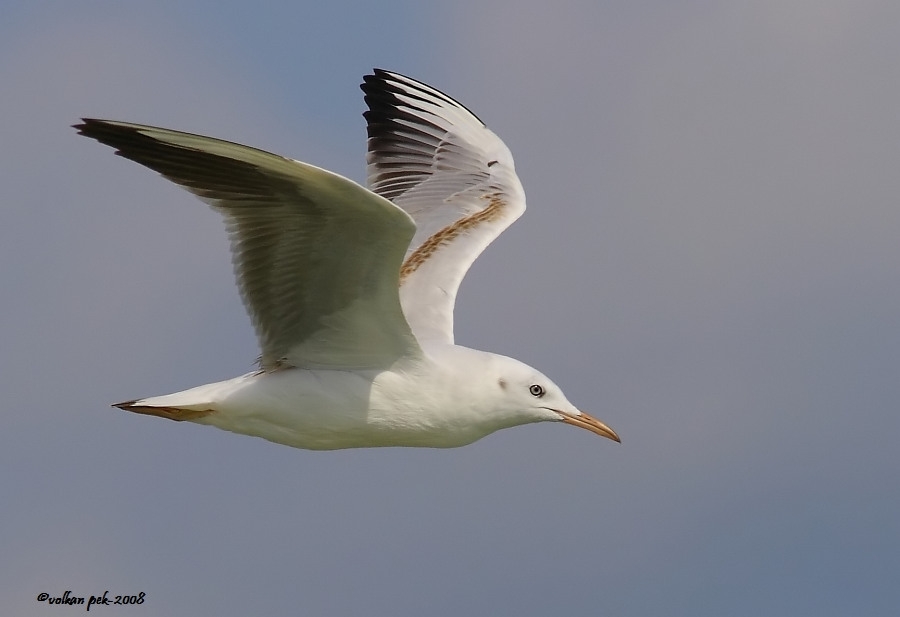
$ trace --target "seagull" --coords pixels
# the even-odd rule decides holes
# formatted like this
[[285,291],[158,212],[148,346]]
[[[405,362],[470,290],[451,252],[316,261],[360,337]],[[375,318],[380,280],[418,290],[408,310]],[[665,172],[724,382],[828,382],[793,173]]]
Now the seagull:
[[525,198],[509,149],[481,120],[461,104],[436,89],[398,73],[375,69],[361,84],[367,106],[367,188],[322,168],[228,141],[146,125],[86,118],[72,128],[114,149],[116,154],[148,167],[197,196],[224,217],[237,284],[259,341],[258,371],[170,394],[117,403],[114,407],[141,414],[212,426],[297,448],[317,450],[389,446],[449,448],[470,444],[500,429],[542,421],[562,422],[619,442],[619,436],[605,424],[575,407],[549,378],[526,364],[505,356],[455,345],[452,315],[459,284],[479,253],[525,211]]

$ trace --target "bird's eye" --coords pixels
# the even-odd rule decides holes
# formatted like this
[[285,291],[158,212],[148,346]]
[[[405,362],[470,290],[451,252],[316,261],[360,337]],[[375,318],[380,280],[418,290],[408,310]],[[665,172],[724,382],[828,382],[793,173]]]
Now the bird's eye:
[[533,384],[528,388],[531,394],[536,397],[541,397],[545,394],[545,390],[541,385],[537,384]]

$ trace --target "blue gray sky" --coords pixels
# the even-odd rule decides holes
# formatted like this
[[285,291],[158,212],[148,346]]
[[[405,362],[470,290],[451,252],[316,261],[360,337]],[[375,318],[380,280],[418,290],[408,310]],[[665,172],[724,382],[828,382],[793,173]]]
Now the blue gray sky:
[[[13,2],[0,21],[0,281],[3,309],[0,319],[0,474],[3,497],[0,592],[4,614],[55,615],[73,610],[37,603],[36,595],[147,594],[144,607],[105,607],[107,614],[202,615],[366,614],[415,615],[894,615],[900,603],[900,412],[900,172],[900,5],[890,0],[771,0],[735,3],[690,2],[361,2],[240,4],[185,0],[153,3]],[[230,139],[288,155],[363,181],[365,136],[360,78],[375,65],[417,77],[467,104],[511,146],[530,210],[477,260],[461,290],[457,311],[457,342],[519,358],[551,376],[575,403],[617,429],[622,445],[561,425],[534,425],[500,432],[464,449],[307,452],[193,425],[114,411],[109,404],[236,376],[252,368],[257,346],[232,281],[227,243],[218,217],[193,197],[68,128],[83,115],[149,123]]]

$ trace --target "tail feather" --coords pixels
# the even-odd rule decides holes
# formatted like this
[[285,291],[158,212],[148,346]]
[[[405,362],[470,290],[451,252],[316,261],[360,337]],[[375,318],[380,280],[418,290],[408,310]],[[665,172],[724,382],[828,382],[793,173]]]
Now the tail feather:
[[184,421],[195,420],[214,413],[215,409],[199,409],[195,407],[178,407],[155,405],[147,405],[145,400],[135,400],[114,404],[111,406],[136,413],[160,417],[176,421]]
[[196,420],[217,412],[224,398],[243,383],[243,378],[238,378],[226,381],[202,385],[182,391],[164,395],[132,400],[114,404],[113,407],[136,413],[161,417],[177,421],[189,421]]

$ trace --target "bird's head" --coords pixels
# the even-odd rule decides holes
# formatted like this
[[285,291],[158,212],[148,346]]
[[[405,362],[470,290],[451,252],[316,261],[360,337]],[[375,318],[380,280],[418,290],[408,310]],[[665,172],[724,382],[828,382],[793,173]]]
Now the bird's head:
[[582,428],[620,443],[620,437],[607,425],[575,407],[553,381],[535,369],[516,360],[501,356],[495,356],[491,369],[486,377],[494,381],[498,396],[497,400],[501,409],[519,424],[543,421],[560,421],[573,426]]

